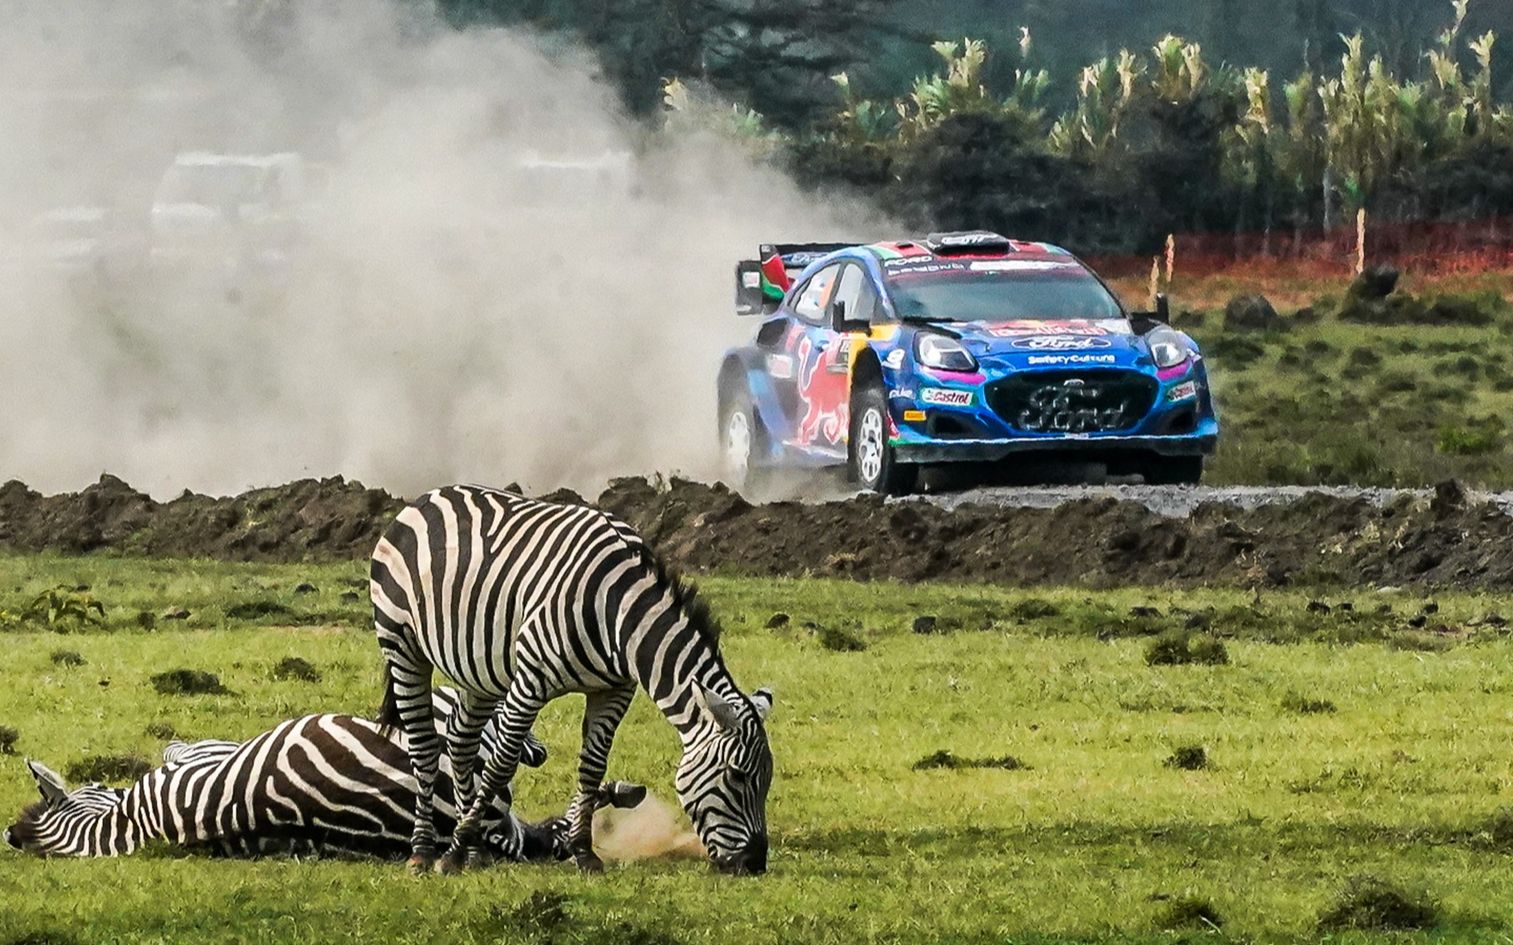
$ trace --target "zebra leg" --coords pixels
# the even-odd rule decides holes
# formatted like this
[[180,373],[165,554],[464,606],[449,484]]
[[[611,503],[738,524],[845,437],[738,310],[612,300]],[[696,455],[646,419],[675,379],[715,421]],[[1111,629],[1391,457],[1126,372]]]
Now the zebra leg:
[[634,684],[625,688],[589,693],[586,700],[582,728],[582,744],[579,760],[578,790],[568,812],[568,847],[578,868],[585,872],[603,872],[604,864],[593,850],[592,817],[598,807],[603,806],[604,798],[601,790],[614,735],[633,699],[636,689]]
[[[482,822],[492,798],[509,796],[503,792],[511,783],[517,771],[525,740],[547,699],[512,686],[503,701],[503,710],[496,715],[500,738],[497,749],[489,758],[484,770],[481,785],[468,811],[459,819],[451,846],[438,864],[438,869],[446,874],[461,873],[470,862],[481,860]],[[504,816],[511,816],[508,801],[505,805]]]
[[459,818],[470,808],[474,797],[475,781],[482,732],[497,705],[497,701],[459,690],[456,709],[449,718],[446,732],[456,808]]
[[414,831],[412,837],[412,854],[408,862],[409,869],[417,873],[428,872],[436,861],[436,833],[434,819],[434,788],[438,772],[441,747],[434,722],[431,689],[433,667],[430,663],[386,648],[385,655],[401,727],[406,737],[407,748],[417,785]]

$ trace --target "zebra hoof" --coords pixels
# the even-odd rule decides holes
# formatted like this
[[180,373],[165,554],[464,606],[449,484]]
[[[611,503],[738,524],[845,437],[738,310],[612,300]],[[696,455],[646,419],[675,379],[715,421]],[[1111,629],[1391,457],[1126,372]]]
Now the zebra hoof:
[[436,871],[443,875],[457,875],[464,872],[469,862],[469,857],[462,851],[454,848],[441,857],[436,864]]
[[602,860],[592,852],[575,854],[575,863],[580,873],[591,874],[603,873],[606,868]]
[[436,861],[435,854],[414,853],[407,861],[407,867],[412,874],[419,875],[424,875],[431,872]]

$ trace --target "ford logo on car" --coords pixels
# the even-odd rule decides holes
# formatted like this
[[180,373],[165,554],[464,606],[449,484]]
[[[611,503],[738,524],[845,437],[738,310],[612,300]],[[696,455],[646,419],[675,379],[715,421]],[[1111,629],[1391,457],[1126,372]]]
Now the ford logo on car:
[[1037,336],[1018,339],[1012,343],[1012,348],[1039,351],[1056,351],[1079,350],[1111,347],[1111,343],[1108,339],[1096,337],[1072,336]]

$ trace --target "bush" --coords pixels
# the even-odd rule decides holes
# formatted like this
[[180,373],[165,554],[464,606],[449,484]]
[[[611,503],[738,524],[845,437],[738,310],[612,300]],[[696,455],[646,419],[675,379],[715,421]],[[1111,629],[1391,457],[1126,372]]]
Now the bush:
[[1437,907],[1427,895],[1410,891],[1374,876],[1360,875],[1350,879],[1332,906],[1321,915],[1318,921],[1319,929],[1327,931],[1362,930],[1387,931],[1411,931],[1431,928],[1437,921]]
[[1151,666],[1196,664],[1213,665],[1223,665],[1229,662],[1227,650],[1222,641],[1208,633],[1194,633],[1185,629],[1165,632],[1156,637],[1146,648],[1145,661]]
[[138,754],[90,756],[70,764],[65,771],[65,777],[70,781],[78,783],[111,782],[129,782],[137,780],[152,770],[153,766]]
[[310,682],[319,682],[322,676],[318,669],[311,663],[299,657],[286,657],[275,664],[271,671],[271,677],[275,680],[294,680]]
[[1451,425],[1440,428],[1435,448],[1441,453],[1460,456],[1484,455],[1500,450],[1503,424],[1498,417],[1487,417],[1471,420],[1467,426]]
[[228,694],[229,690],[223,686],[217,675],[207,672],[181,668],[153,675],[150,680],[156,691],[161,694]]

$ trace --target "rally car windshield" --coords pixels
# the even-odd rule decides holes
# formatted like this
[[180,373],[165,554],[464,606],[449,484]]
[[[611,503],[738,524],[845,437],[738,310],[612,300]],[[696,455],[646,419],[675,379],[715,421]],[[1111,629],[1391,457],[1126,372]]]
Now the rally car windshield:
[[1022,268],[989,269],[985,263],[947,263],[929,271],[889,272],[887,281],[895,310],[899,319],[961,322],[1015,320],[1118,319],[1124,314],[1117,300],[1097,279],[1076,263],[1052,265],[1042,269]]

